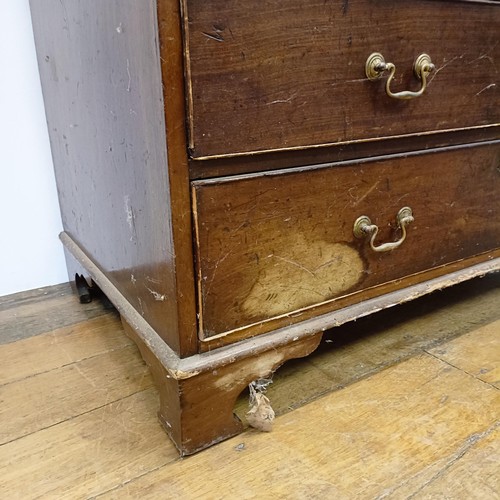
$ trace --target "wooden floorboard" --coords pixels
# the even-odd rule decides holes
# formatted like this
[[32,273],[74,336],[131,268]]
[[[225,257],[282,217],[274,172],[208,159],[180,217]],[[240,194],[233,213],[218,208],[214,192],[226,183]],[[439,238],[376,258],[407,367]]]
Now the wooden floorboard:
[[80,305],[69,284],[65,283],[58,285],[0,297],[0,344],[27,338],[65,326],[84,321],[110,312],[98,301]]
[[0,387],[0,397],[2,401],[0,412],[0,444],[5,443],[48,427],[96,408],[121,399],[152,385],[150,373],[140,356],[135,346],[130,346],[116,350],[40,374]]
[[[500,390],[500,320],[488,324],[443,345],[428,351],[434,355],[478,378],[493,385]],[[498,305],[500,309],[500,302]]]
[[29,338],[6,344],[0,346],[0,359],[4,360],[0,366],[0,384],[5,384],[74,363],[112,350],[119,349],[132,344],[131,340],[124,336],[122,326],[117,314],[106,314],[90,320],[61,328]]
[[186,460],[170,464],[106,494],[105,498],[189,498],[406,498],[419,490],[441,471],[469,451],[477,441],[472,436],[489,435],[497,419],[500,396],[497,390],[440,360],[425,354],[397,365],[280,417],[272,433],[266,434],[250,431]]
[[[68,292],[69,286],[0,298],[0,424],[0,474],[0,498],[174,498],[185,499],[254,498],[320,498],[404,498],[499,499],[499,398],[500,274],[473,281],[340,327],[327,334],[321,347],[313,356],[288,363],[274,375],[268,394],[278,416],[272,433],[262,434],[248,428],[242,435],[182,461],[156,419],[159,398],[136,348],[123,333],[118,315],[98,302],[83,306]],[[248,403],[244,394],[237,405],[243,419]]]
[[7,444],[0,448],[0,499],[66,498],[70,499],[90,497],[166,464],[177,460],[177,452],[169,441],[156,418],[157,396],[154,389],[148,389],[120,400]]
[[448,466],[442,469],[413,494],[415,499],[424,499],[453,498],[494,500],[500,498],[500,476],[499,472],[500,456],[500,429],[497,427],[487,431],[482,435],[471,436],[471,446],[465,445],[463,452],[458,455],[456,459],[451,461]]

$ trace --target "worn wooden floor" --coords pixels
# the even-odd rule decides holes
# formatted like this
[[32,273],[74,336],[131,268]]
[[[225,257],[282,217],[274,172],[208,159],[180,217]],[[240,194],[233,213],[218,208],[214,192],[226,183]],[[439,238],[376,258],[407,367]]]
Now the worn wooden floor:
[[[58,498],[261,499],[370,499],[374,498],[457,499],[500,499],[500,452],[498,423],[500,412],[500,275],[492,275],[346,325],[328,334],[321,348],[312,357],[288,363],[276,374],[268,394],[278,415],[273,432],[265,435],[249,429],[242,435],[181,461],[156,419],[157,395],[148,370],[135,347],[123,334],[118,315],[98,302],[80,306],[66,285],[0,298],[0,499]],[[237,405],[238,414],[245,414],[246,402],[244,394]]]

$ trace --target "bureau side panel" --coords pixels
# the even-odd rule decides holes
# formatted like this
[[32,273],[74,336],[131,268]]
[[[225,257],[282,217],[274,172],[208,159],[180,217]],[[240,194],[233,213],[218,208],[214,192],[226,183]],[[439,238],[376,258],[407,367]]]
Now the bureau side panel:
[[103,2],[98,0],[31,0],[31,9],[43,92],[64,228],[69,235],[109,278],[128,301],[134,306],[169,345],[179,353],[183,350],[179,341],[176,264],[172,226],[164,115],[155,1],[115,0]]

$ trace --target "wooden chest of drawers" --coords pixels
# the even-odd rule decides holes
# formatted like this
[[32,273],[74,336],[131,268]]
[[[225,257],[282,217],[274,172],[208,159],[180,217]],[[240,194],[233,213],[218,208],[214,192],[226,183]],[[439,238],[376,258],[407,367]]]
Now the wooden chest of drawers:
[[270,374],[288,359],[307,355],[317,347],[324,330],[366,314],[500,268],[500,138],[499,59],[500,5],[495,1],[397,0],[305,1],[167,0],[31,0],[34,31],[61,207],[70,275],[81,273],[95,281],[120,311],[128,333],[136,340],[160,388],[160,418],[182,454],[190,454],[239,432],[243,425],[232,414],[235,398],[252,381]]

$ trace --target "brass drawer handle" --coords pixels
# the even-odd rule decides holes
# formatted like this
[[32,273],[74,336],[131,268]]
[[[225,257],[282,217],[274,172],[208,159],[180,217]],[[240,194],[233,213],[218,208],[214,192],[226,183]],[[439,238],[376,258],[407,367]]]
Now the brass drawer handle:
[[370,218],[364,215],[361,216],[355,221],[353,231],[355,237],[360,238],[367,236],[371,236],[370,241],[370,246],[373,251],[378,252],[385,252],[390,251],[400,246],[406,238],[406,226],[414,221],[411,207],[403,207],[398,212],[397,217],[398,227],[401,228],[402,234],[400,239],[395,242],[385,243],[378,246],[375,246],[374,242],[379,230],[377,225],[372,224]]
[[415,92],[411,91],[402,91],[397,93],[393,93],[390,88],[396,69],[394,63],[387,63],[381,53],[372,53],[368,58],[365,65],[365,72],[368,79],[372,81],[376,80],[381,77],[385,71],[389,71],[389,76],[386,82],[386,92],[389,97],[397,99],[410,99],[418,97],[422,95],[426,89],[427,85],[427,77],[432,70],[436,69],[430,57],[425,53],[418,56],[414,64],[413,68],[415,76],[422,81],[422,85],[419,91]]

